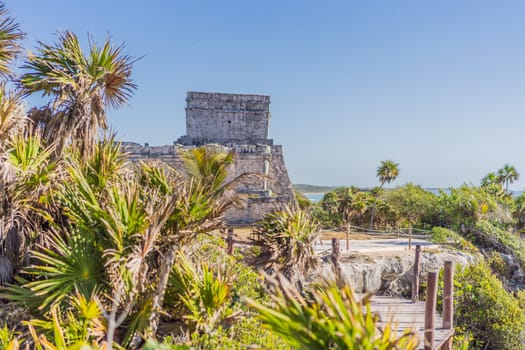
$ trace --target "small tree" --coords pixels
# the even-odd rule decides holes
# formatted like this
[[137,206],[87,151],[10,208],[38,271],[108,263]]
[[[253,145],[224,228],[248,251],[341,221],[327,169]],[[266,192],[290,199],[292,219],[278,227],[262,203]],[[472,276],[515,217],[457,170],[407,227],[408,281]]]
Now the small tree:
[[[379,167],[377,169],[376,176],[378,177],[380,184],[379,189],[383,188],[385,184],[388,184],[395,180],[399,175],[399,164],[391,160],[386,160],[381,162]],[[372,209],[370,221],[370,228],[373,229],[374,221],[374,217],[377,204],[377,200],[379,191],[377,191],[375,196],[374,205]]]

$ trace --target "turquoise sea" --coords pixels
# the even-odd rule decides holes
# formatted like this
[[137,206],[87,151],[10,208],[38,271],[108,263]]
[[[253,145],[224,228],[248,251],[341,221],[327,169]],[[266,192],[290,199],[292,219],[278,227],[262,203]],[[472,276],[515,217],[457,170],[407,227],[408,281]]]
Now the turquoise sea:
[[316,203],[314,202],[319,202],[323,197],[325,193],[324,192],[322,193],[304,193],[304,194],[310,201]]

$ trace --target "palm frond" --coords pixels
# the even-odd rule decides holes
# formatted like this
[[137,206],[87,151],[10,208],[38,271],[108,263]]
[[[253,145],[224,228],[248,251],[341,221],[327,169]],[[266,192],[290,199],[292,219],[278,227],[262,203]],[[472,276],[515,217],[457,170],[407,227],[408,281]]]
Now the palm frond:
[[0,84],[0,150],[4,150],[4,146],[10,137],[17,134],[21,134],[24,130],[28,120],[24,112],[24,107],[21,98],[21,92],[9,92],[4,84]]
[[35,276],[35,280],[23,282],[20,286],[9,286],[4,295],[8,299],[26,304],[29,308],[36,308],[40,312],[47,311],[53,306],[61,303],[74,293],[78,292],[89,299],[97,289],[105,284],[104,268],[101,253],[89,235],[74,232],[64,239],[59,234],[51,232],[47,234],[50,248],[42,247],[38,250],[31,251],[36,262],[23,270],[26,274]]
[[265,326],[281,336],[292,346],[299,349],[345,349],[368,350],[384,349],[397,350],[416,349],[419,343],[417,336],[414,332],[407,330],[400,336],[395,336],[394,325],[388,323],[382,330],[377,327],[377,316],[370,311],[370,295],[358,300],[351,288],[347,285],[340,288],[335,281],[323,280],[310,286],[306,291],[306,297],[299,293],[288,280],[281,275],[274,277],[266,275],[265,280],[268,285],[273,305],[267,306],[249,299],[248,304],[257,311]]
[[91,42],[89,54],[85,54],[82,50],[78,37],[70,31],[58,35],[58,43],[50,45],[40,42],[36,54],[30,56],[22,68],[28,71],[20,78],[20,83],[26,95],[38,93],[51,97],[50,104],[43,109],[49,111],[45,118],[39,118],[43,123],[46,139],[50,142],[55,139],[58,145],[57,152],[61,153],[64,147],[69,144],[78,148],[81,153],[91,153],[95,146],[100,131],[108,128],[105,109],[109,107],[120,107],[128,101],[136,87],[131,78],[132,59],[122,53],[122,46],[114,47],[108,38],[102,48]]
[[21,50],[20,42],[26,35],[21,31],[18,23],[10,16],[8,11],[3,3],[0,3],[0,75],[5,78],[8,78],[12,76],[12,72],[10,66],[20,52]]
[[314,241],[318,239],[320,232],[320,227],[307,212],[297,208],[287,207],[283,210],[271,213],[264,217],[262,221],[255,225],[254,232],[258,237],[257,241],[262,245],[261,253],[252,261],[254,265],[267,271],[274,270],[279,272],[295,283],[300,283],[304,278],[306,274],[316,268],[318,264],[318,260],[313,248]]

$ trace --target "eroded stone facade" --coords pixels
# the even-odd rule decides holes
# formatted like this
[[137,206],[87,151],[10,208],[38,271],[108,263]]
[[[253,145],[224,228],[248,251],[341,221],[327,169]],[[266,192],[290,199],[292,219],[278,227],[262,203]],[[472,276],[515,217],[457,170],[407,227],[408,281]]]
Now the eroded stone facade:
[[[144,146],[134,143],[125,143],[126,149],[132,160],[153,159],[164,161],[179,169],[184,166],[179,151],[207,144],[218,144],[229,150],[235,150],[236,160],[230,170],[227,181],[240,177],[236,190],[244,200],[242,207],[229,209],[226,214],[226,220],[232,224],[251,224],[259,220],[266,214],[294,201],[293,192],[284,161],[282,146],[273,144],[273,140],[268,138],[270,113],[269,113],[270,96],[215,93],[188,92],[187,99],[186,116],[187,134],[179,138],[175,145],[157,146]],[[249,174],[252,176],[240,176]]]

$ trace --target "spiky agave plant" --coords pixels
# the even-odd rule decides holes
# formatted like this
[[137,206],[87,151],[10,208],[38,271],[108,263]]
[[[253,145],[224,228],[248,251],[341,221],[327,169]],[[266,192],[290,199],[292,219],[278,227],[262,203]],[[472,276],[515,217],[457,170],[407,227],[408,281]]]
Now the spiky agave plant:
[[330,349],[377,350],[409,350],[416,349],[419,343],[416,334],[408,330],[401,336],[397,336],[393,325],[389,323],[382,329],[378,328],[376,315],[370,311],[370,295],[358,300],[351,288],[347,285],[340,288],[335,281],[323,280],[311,286],[301,294],[281,274],[274,277],[266,275],[266,281],[269,285],[270,295],[273,302],[271,306],[267,306],[252,300],[248,300],[248,304],[257,311],[264,325],[272,331],[282,336],[286,342],[297,349],[319,350]]
[[282,274],[291,281],[294,285],[299,286],[303,284],[306,275],[317,267],[318,263],[318,259],[314,251],[313,246],[314,242],[318,239],[320,232],[320,227],[308,213],[298,208],[291,207],[287,207],[282,210],[266,215],[262,221],[255,225],[254,233],[255,232],[262,247],[259,255],[253,259],[253,264],[257,267],[269,272],[276,271]]
[[225,320],[230,319],[233,315],[226,315],[225,311],[231,302],[231,287],[234,276],[232,272],[227,269],[226,265],[218,265],[219,269],[214,269],[205,261],[192,262],[184,253],[180,252],[177,255],[177,263],[170,278],[171,289],[175,292],[183,306],[183,316],[189,324],[189,330],[192,332],[203,332],[207,334],[213,333]]
[[22,133],[12,135],[5,144],[6,150],[0,157],[0,248],[0,254],[8,258],[11,264],[15,269],[24,259],[19,253],[20,248],[25,240],[27,246],[34,244],[37,240],[33,232],[39,228],[42,222],[41,214],[45,208],[46,197],[50,192],[53,186],[52,181],[55,175],[55,164],[50,158],[52,147],[45,147],[38,131],[29,129]]

